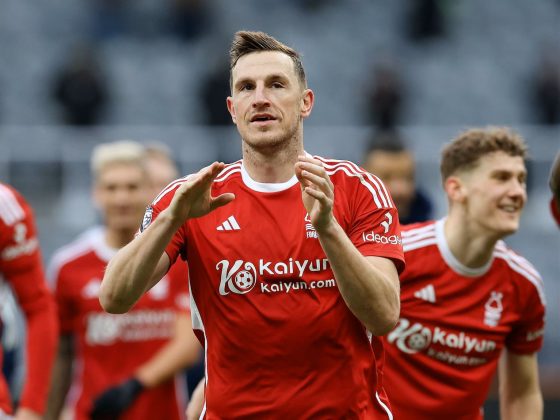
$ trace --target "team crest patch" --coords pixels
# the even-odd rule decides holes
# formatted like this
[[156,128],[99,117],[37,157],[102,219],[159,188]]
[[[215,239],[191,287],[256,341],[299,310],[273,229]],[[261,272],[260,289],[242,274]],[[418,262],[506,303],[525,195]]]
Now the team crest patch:
[[151,205],[146,208],[146,209],[142,222],[140,229],[141,233],[142,232],[151,224],[152,219],[153,209]]

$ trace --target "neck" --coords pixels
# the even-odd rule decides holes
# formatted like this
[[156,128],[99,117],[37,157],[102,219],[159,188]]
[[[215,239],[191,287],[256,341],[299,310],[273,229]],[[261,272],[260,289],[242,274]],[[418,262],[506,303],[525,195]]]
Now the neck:
[[119,230],[115,229],[107,228],[105,232],[105,238],[107,245],[112,248],[119,249],[123,247],[133,240],[136,230]]
[[491,260],[495,245],[500,238],[495,236],[490,235],[474,222],[470,220],[464,215],[457,212],[450,212],[445,222],[444,229],[444,234],[450,250],[455,257],[459,262],[467,267],[476,269],[483,266]]
[[296,136],[290,142],[286,142],[265,148],[257,148],[243,141],[243,162],[246,169],[253,180],[264,183],[278,183],[285,182],[291,179],[295,172],[294,165],[298,160],[298,156],[304,154],[303,143],[300,136]]

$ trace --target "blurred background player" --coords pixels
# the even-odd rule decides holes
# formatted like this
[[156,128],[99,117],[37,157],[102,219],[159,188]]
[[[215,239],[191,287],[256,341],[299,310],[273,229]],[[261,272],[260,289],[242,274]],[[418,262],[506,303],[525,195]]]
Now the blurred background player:
[[425,221],[431,218],[433,206],[429,198],[421,189],[416,186],[415,169],[415,162],[412,152],[406,148],[399,136],[394,131],[382,133],[374,137],[364,156],[363,168],[381,179],[389,190],[398,211],[400,224],[406,224]]
[[407,266],[401,277],[401,311],[399,323],[387,337],[386,373],[384,379],[396,418],[404,420],[451,419],[481,419],[483,405],[499,360],[500,414],[505,419],[542,419],[543,403],[538,379],[537,354],[543,342],[545,303],[542,281],[539,274],[528,261],[508,248],[502,239],[518,230],[521,213],[526,201],[526,145],[519,136],[504,128],[469,129],[445,147],[442,154],[441,174],[449,205],[448,216],[440,220],[407,226],[403,231],[403,244]]
[[[45,409],[52,364],[54,359],[58,329],[55,302],[46,284],[35,224],[30,206],[20,194],[8,185],[0,183],[0,282],[10,286],[23,312],[26,323],[27,338],[26,353],[26,372],[22,394],[15,412],[15,420],[40,420]],[[0,375],[0,418],[4,420],[13,408],[6,381]],[[3,298],[2,305],[7,302]]]
[[153,194],[144,147],[136,142],[123,141],[99,145],[95,148],[91,162],[93,177],[93,198],[103,217],[103,227],[92,228],[55,254],[48,270],[59,306],[61,333],[58,357],[53,377],[48,416],[49,420],[58,418],[66,399],[72,376],[74,378],[67,403],[71,408],[71,418],[80,420],[114,418],[136,420],[160,418],[165,419],[183,418],[185,389],[181,389],[175,375],[197,359],[199,346],[192,331],[188,306],[188,289],[186,265],[175,265],[162,282],[146,293],[129,314],[120,317],[107,314],[99,306],[98,291],[106,264],[117,250],[132,240],[140,224],[145,207]]

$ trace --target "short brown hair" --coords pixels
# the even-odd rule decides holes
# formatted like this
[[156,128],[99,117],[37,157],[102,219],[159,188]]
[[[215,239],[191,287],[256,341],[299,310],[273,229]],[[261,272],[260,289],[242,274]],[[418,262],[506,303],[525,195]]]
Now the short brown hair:
[[230,87],[232,87],[232,71],[239,59],[245,55],[255,52],[270,51],[276,51],[281,52],[289,56],[293,60],[295,71],[302,86],[307,86],[306,77],[300,54],[293,49],[280,42],[273,37],[263,32],[239,31],[235,33],[230,49]]
[[489,127],[485,128],[474,128],[463,132],[443,148],[440,169],[443,182],[450,176],[460,170],[468,170],[474,168],[481,157],[494,152],[503,152],[511,156],[518,156],[524,159],[527,157],[527,147],[522,137],[508,128],[502,127]]

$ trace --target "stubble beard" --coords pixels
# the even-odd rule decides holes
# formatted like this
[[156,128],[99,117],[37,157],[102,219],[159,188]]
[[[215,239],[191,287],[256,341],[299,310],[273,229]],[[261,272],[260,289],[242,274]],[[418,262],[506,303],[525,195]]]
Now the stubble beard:
[[259,134],[252,136],[247,136],[243,137],[243,149],[245,153],[255,153],[265,155],[273,155],[283,150],[291,148],[297,145],[299,128],[302,120],[300,118],[296,123],[291,126],[288,130],[278,135],[279,136],[270,137],[265,133]]

